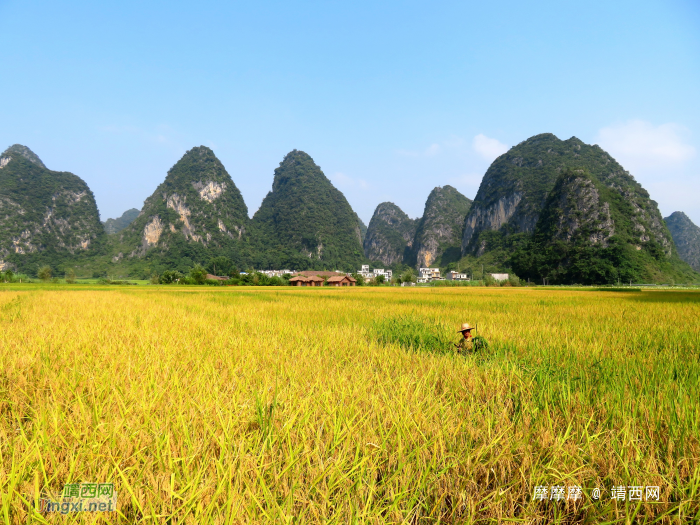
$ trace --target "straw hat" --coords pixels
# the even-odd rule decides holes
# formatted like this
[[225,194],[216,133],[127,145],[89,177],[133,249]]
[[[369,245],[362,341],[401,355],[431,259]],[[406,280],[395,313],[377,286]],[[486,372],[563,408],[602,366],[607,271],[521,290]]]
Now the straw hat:
[[466,331],[474,329],[471,325],[467,323],[463,323],[460,330],[457,331],[460,332],[460,333]]

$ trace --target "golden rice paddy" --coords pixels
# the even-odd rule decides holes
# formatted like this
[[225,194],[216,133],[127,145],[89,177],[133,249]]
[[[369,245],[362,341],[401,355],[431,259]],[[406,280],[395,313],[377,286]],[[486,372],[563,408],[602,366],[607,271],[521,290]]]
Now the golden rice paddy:
[[[520,523],[687,523],[700,521],[700,293],[675,291],[630,293],[504,288],[403,289],[399,288],[299,289],[286,288],[134,287],[129,289],[26,285],[0,287],[0,523]],[[59,494],[67,483],[113,483],[118,495],[116,512],[67,514],[38,512],[30,506],[42,494]],[[489,340],[489,351],[464,357],[449,350],[461,322],[478,323],[478,333]],[[636,498],[627,488],[659,486],[659,499]],[[570,487],[581,487],[581,498],[568,498]],[[611,499],[618,487],[625,487],[625,499]],[[547,487],[547,498],[535,497],[538,487]]]

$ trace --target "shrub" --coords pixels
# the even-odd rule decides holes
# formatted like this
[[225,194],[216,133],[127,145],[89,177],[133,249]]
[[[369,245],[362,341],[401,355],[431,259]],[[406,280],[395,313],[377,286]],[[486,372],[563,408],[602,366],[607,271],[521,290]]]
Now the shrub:
[[75,271],[71,268],[69,268],[65,273],[65,282],[69,284],[75,284],[76,280],[76,276]]
[[205,283],[207,273],[204,267],[199,264],[195,264],[195,266],[189,270],[189,275],[190,279],[196,284],[200,285]]
[[363,276],[358,273],[351,273],[352,277],[356,280],[356,286],[361,286],[365,285],[365,280]]
[[38,278],[45,282],[49,282],[51,280],[52,276],[52,269],[47,265],[40,267],[37,274]]
[[183,274],[176,270],[165,270],[161,275],[158,281],[161,284],[170,284],[179,282],[183,278]]
[[401,276],[400,278],[401,282],[414,282],[416,281],[416,277],[412,270],[413,269],[407,269]]

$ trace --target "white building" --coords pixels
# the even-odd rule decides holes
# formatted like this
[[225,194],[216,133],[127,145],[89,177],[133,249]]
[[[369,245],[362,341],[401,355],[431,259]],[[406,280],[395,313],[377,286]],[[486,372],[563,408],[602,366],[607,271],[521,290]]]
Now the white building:
[[[440,272],[439,268],[419,268],[419,282],[428,282],[432,280],[436,280],[441,279]],[[427,281],[421,281],[420,278],[427,279]]]
[[490,275],[494,280],[499,281],[505,281],[509,279],[509,274],[507,273],[491,273]]
[[390,281],[392,277],[392,270],[377,269],[373,269],[373,274],[374,278],[375,278],[379,276],[384,276],[384,277],[386,281]]
[[366,280],[372,280],[381,275],[387,282],[391,280],[393,274],[392,270],[375,269],[370,272],[369,265],[362,265],[361,270],[357,273],[360,275]]
[[281,277],[285,274],[289,274],[292,275],[296,273],[291,270],[285,270],[263,270],[259,272],[269,277]]
[[469,281],[470,279],[468,275],[464,273],[460,273],[455,271],[451,271],[446,274],[446,279],[448,280],[463,281]]

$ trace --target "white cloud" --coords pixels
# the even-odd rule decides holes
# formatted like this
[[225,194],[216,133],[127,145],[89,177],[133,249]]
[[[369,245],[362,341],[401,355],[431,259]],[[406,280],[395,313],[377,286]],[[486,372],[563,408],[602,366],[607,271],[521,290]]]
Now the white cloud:
[[648,191],[653,199],[658,202],[662,215],[666,216],[675,211],[685,211],[694,221],[700,216],[700,209],[696,196],[700,191],[700,179],[697,175],[699,166],[697,161],[696,148],[688,143],[687,136],[689,132],[686,128],[674,123],[668,123],[656,126],[644,120],[633,120],[601,128],[595,140],[601,147],[612,155],[626,170],[630,171],[637,181]]
[[369,188],[369,184],[363,179],[359,178],[355,179],[341,172],[337,172],[330,176],[332,183],[340,188],[350,189],[351,188],[358,188],[364,190]]
[[643,167],[651,164],[659,167],[677,165],[693,158],[696,153],[695,148],[685,142],[683,136],[688,132],[685,128],[673,123],[669,123],[656,126],[648,122],[640,120],[632,120],[627,122],[603,128],[598,132],[597,143],[612,155],[628,169]]
[[490,138],[482,134],[479,134],[474,137],[472,145],[473,149],[488,161],[492,161],[502,154],[508,151],[509,147],[496,139]]
[[437,154],[441,151],[441,148],[439,144],[435,143],[431,145],[426,149],[425,154],[427,156],[433,156]]

